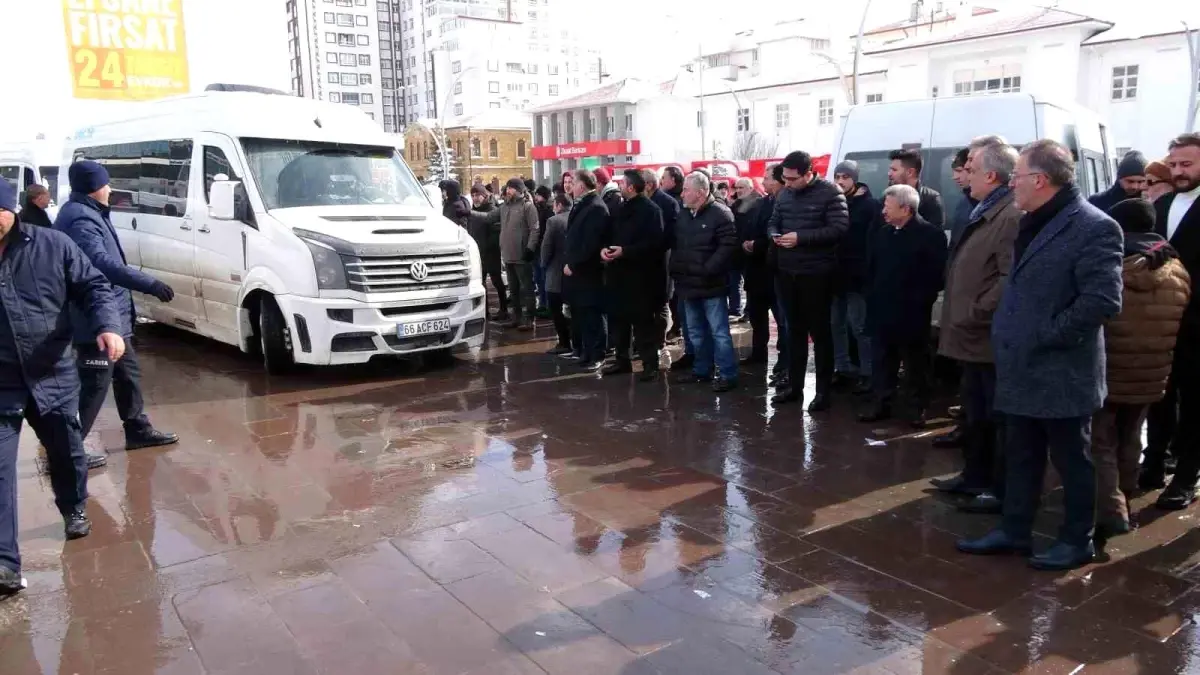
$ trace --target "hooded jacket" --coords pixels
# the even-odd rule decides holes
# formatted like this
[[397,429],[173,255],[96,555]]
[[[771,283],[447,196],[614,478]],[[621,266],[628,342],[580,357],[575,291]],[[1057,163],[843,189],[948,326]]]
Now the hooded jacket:
[[460,184],[454,180],[443,180],[438,186],[446,193],[442,210],[443,216],[460,226],[469,229],[469,216],[471,209],[471,205],[468,199],[461,194]]

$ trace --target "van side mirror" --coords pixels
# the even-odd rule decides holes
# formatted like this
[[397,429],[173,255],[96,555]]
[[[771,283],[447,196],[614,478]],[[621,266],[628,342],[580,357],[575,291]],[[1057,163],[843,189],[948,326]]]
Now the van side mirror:
[[254,222],[245,188],[241,181],[228,180],[223,174],[219,174],[213,182],[210,189],[209,208],[211,217],[218,220],[238,221],[253,225]]

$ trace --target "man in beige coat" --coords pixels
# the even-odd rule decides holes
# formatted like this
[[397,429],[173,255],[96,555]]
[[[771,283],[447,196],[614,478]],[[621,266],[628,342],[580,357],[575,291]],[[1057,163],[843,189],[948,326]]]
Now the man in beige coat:
[[939,353],[960,363],[963,371],[961,393],[965,415],[964,470],[952,479],[934,479],[932,483],[937,490],[971,497],[960,508],[971,512],[1000,513],[1003,473],[999,452],[998,424],[992,407],[996,376],[991,340],[991,321],[1012,265],[1013,249],[1022,213],[1016,206],[1009,185],[1018,157],[1017,150],[1006,144],[990,143],[973,150],[968,163],[970,194],[977,202],[950,258],[940,324]]

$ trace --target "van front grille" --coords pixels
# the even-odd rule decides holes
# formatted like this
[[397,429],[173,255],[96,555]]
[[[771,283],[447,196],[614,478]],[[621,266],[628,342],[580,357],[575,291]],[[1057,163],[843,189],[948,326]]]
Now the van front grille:
[[368,293],[383,293],[410,290],[425,290],[466,286],[469,282],[470,271],[468,255],[465,249],[397,256],[377,257],[343,256],[350,290]]

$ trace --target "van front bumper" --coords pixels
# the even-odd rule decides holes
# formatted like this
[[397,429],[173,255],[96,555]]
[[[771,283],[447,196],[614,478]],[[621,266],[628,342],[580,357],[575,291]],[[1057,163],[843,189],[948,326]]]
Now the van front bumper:
[[[376,302],[333,298],[317,298],[283,295],[275,297],[289,326],[294,357],[297,363],[317,365],[335,365],[363,363],[376,356],[414,354],[445,349],[482,347],[485,337],[486,302],[484,292],[463,292],[439,297]],[[402,325],[440,321],[448,320],[448,329],[404,337],[400,334]]]

